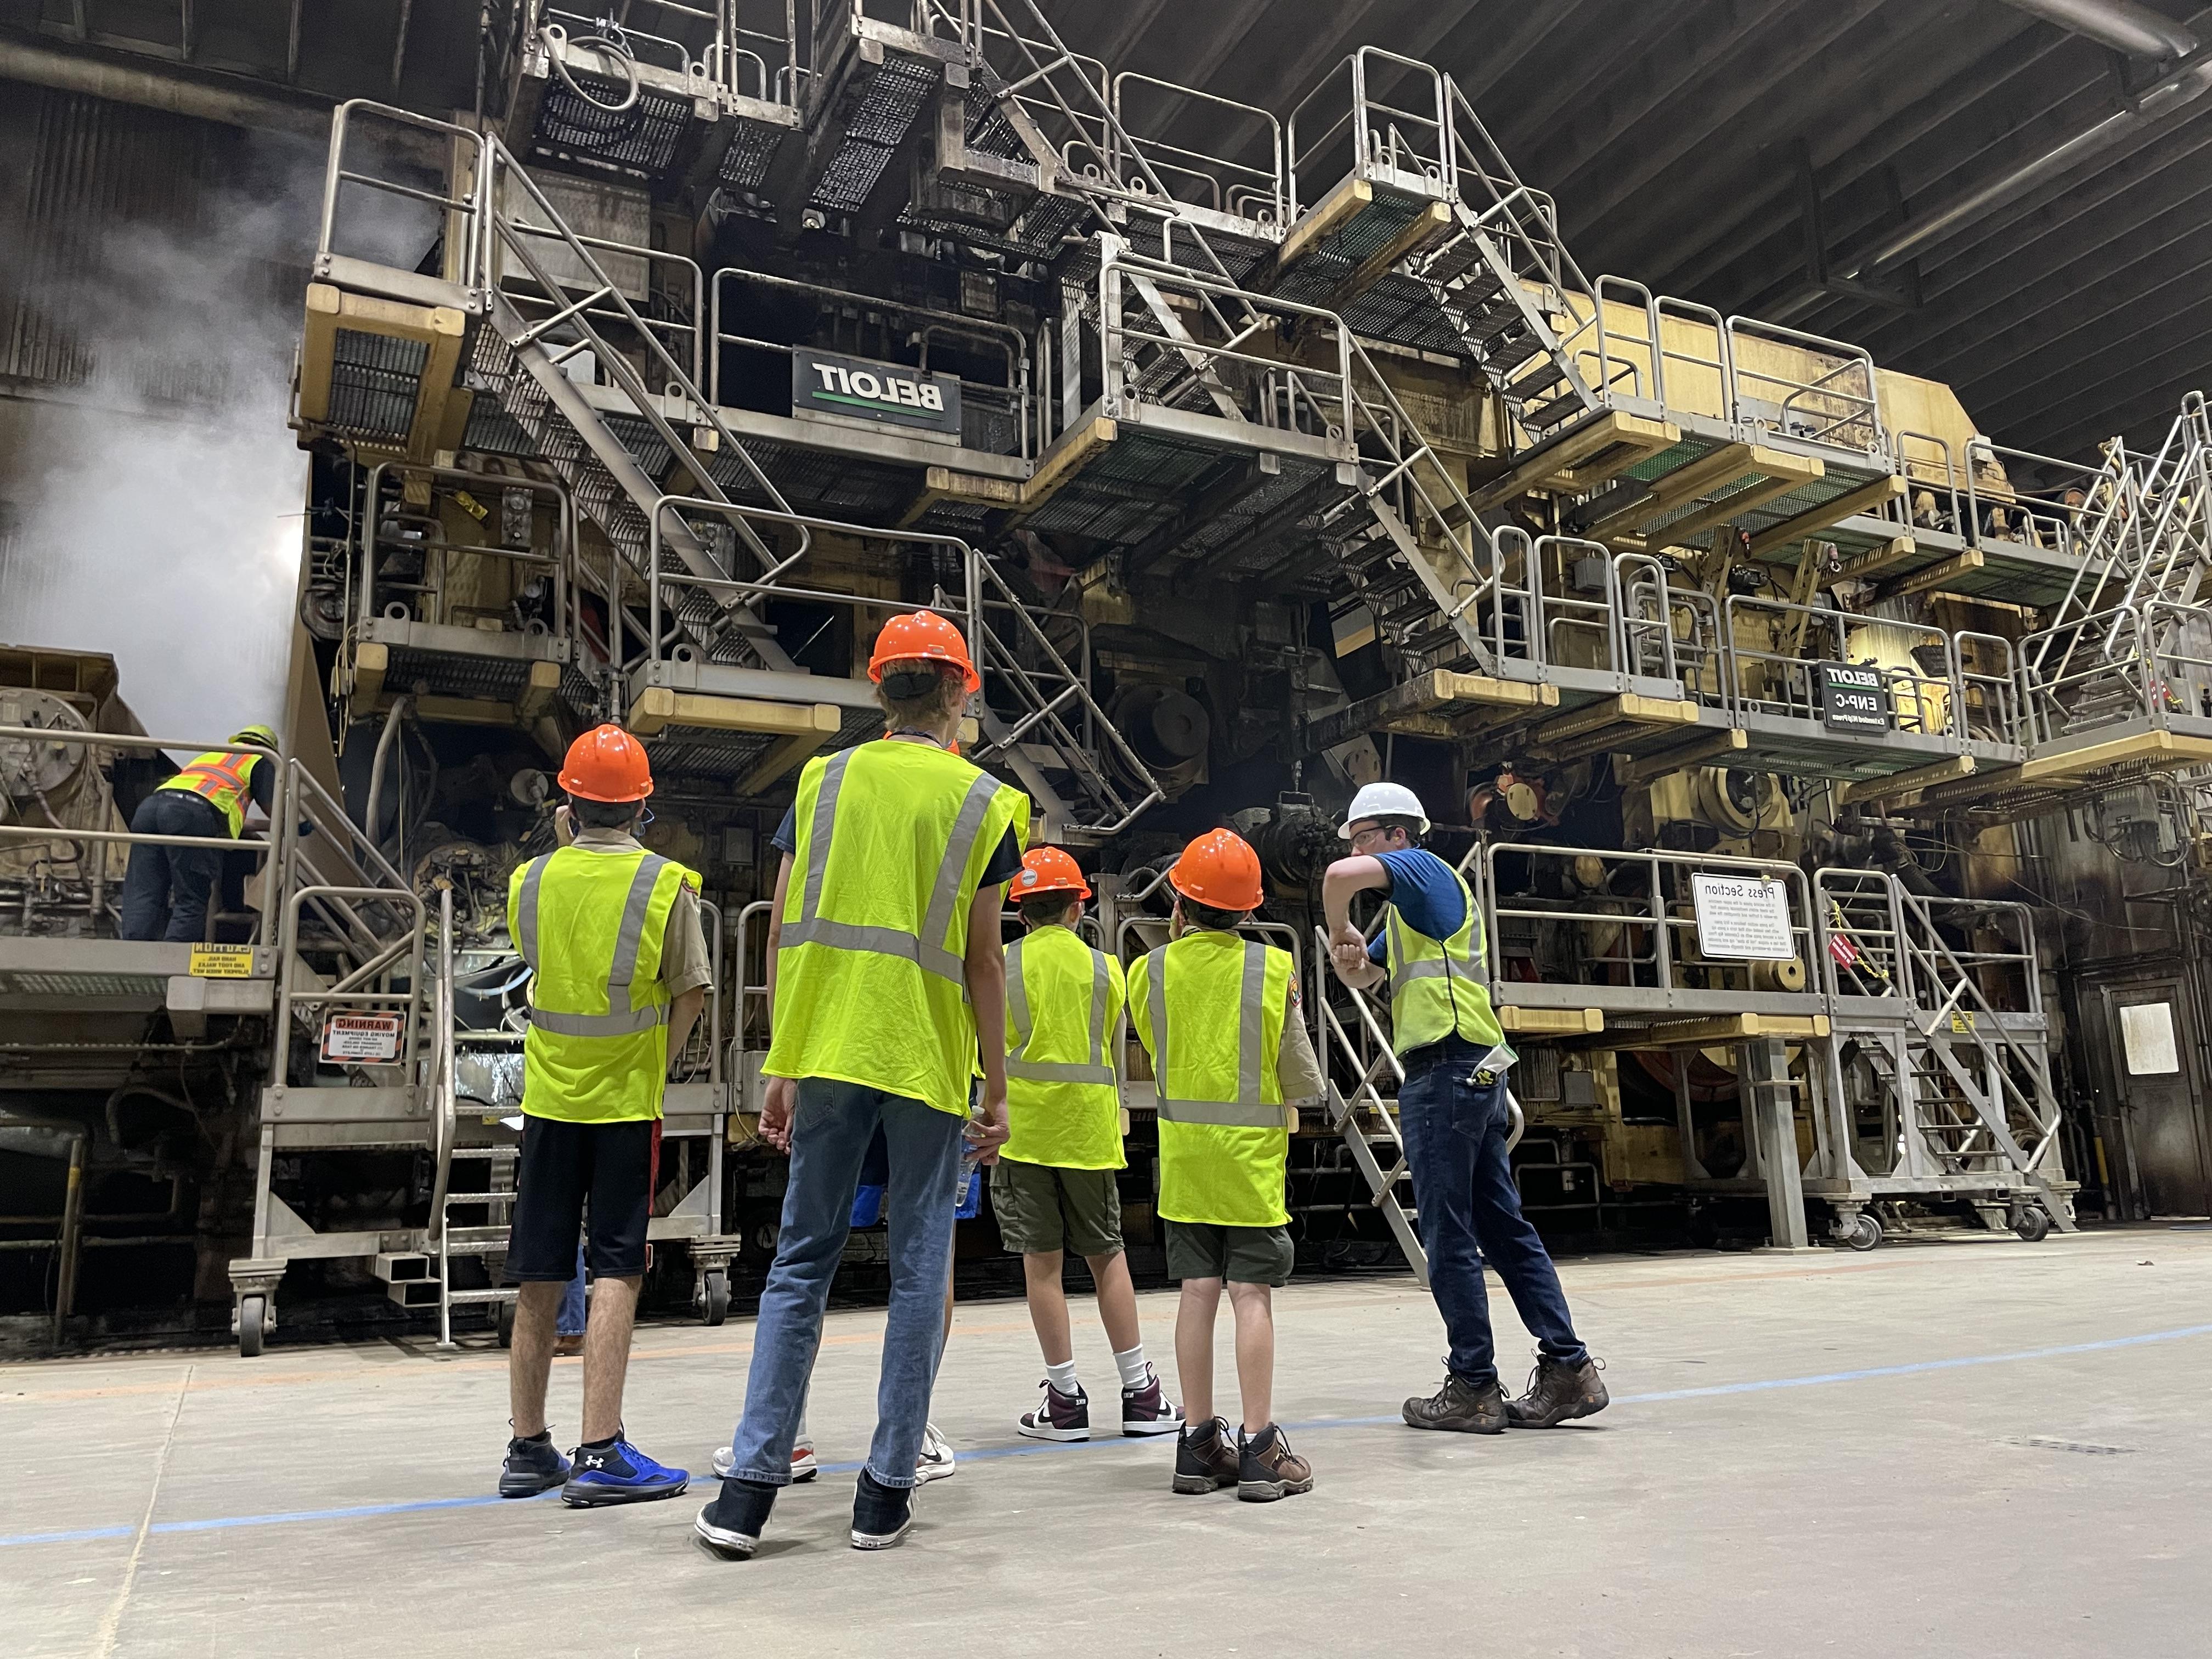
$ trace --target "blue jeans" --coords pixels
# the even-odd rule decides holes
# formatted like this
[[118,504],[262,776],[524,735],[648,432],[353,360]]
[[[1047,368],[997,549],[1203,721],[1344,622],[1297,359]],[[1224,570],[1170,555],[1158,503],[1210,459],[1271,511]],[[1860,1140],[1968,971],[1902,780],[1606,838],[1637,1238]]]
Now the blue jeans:
[[1485,1387],[1498,1377],[1484,1270],[1485,1260],[1497,1269],[1522,1320],[1547,1358],[1577,1364],[1589,1356],[1575,1333],[1560,1282],[1542,1241],[1522,1212],[1505,1147],[1510,1123],[1504,1082],[1478,1085],[1473,1058],[1451,1055],[1409,1076],[1401,1091],[1400,1121],[1415,1189],[1420,1237],[1428,1260],[1431,1287],[1447,1329],[1449,1370],[1473,1386]]
[[[119,906],[119,939],[198,943],[204,937],[210,900],[222,880],[225,854],[216,848],[143,842],[131,845]],[[134,834],[178,836],[218,837],[229,835],[228,823],[214,805],[201,796],[179,790],[156,790],[146,797],[132,816],[131,830]]]
[[829,1290],[846,1242],[862,1161],[880,1124],[890,1158],[885,1207],[891,1282],[878,1391],[878,1419],[866,1468],[884,1486],[913,1487],[939,1352],[953,1228],[951,1193],[961,1156],[963,1117],[872,1088],[827,1079],[799,1079],[787,1190],[777,1253],[760,1301],[744,1411],[732,1439],[734,1479],[778,1486],[790,1482],[792,1450],[804,1408]]
[[562,1336],[580,1336],[585,1333],[587,1311],[583,1244],[579,1241],[574,1276],[564,1285],[556,1322],[556,1334]]

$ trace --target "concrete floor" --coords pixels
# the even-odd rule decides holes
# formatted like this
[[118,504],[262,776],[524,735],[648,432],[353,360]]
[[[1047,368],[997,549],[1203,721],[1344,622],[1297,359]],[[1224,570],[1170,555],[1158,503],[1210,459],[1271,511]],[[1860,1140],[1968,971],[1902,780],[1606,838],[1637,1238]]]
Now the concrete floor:
[[[391,1346],[140,1357],[0,1367],[0,1441],[11,1495],[0,1516],[0,1650],[14,1656],[776,1655],[1420,1655],[1715,1656],[2033,1651],[2039,1657],[2212,1652],[2203,1607],[2212,1492],[2212,1230],[2144,1229],[2068,1239],[1887,1245],[1873,1255],[1593,1259],[1564,1270],[1581,1328],[1607,1360],[1615,1406],[1588,1426],[1491,1438],[1422,1435],[1394,1424],[1399,1398],[1437,1379],[1440,1324],[1409,1280],[1297,1285],[1279,1296],[1279,1412],[1317,1470],[1314,1493],[1269,1507],[1170,1494],[1168,1445],[1133,1440],[1040,1449],[1011,1431],[1041,1372],[1020,1305],[979,1304],[958,1316],[934,1414],[963,1454],[958,1475],[931,1488],[906,1547],[864,1556],[843,1543],[854,1475],[870,1419],[880,1313],[836,1315],[816,1382],[814,1422],[829,1474],[783,1498],[760,1559],[722,1564],[692,1547],[689,1528],[707,1483],[673,1502],[597,1513],[487,1500],[505,1431],[502,1356]],[[641,1332],[627,1415],[635,1438],[659,1457],[702,1468],[739,1403],[750,1327]],[[1151,1352],[1170,1355],[1173,1297],[1148,1295],[1143,1307]],[[1095,1393],[1111,1384],[1103,1334],[1085,1320],[1077,1342]],[[578,1366],[562,1361],[554,1387],[558,1434],[574,1431]],[[1501,1345],[1517,1379],[1527,1339],[1508,1320]]]

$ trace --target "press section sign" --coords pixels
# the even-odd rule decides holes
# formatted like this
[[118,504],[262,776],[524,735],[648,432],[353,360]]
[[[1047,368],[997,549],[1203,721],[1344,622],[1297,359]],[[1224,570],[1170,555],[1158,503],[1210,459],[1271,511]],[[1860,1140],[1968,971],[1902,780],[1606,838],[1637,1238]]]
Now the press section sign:
[[924,374],[899,365],[797,349],[793,351],[793,411],[901,427],[957,438],[961,432],[960,383],[955,375]]
[[1821,664],[1817,666],[1820,719],[1828,730],[1878,734],[1889,732],[1892,723],[1890,694],[1881,669],[1838,664]]

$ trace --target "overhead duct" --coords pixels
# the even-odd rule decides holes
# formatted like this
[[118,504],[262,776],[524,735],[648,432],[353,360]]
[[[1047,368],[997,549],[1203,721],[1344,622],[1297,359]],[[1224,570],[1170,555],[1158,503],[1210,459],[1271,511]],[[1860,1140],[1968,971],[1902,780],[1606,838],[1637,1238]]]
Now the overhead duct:
[[[2143,129],[2201,100],[2212,88],[2212,53],[2179,68],[2138,94],[2130,105],[2044,153],[1927,213],[1919,214],[1866,248],[1837,262],[1834,276],[1844,280],[1861,279],[1939,242],[2044,184],[2080,167]],[[1786,323],[1810,309],[1825,297],[1824,290],[1810,289],[1765,313],[1771,320]]]
[[2130,56],[2160,60],[2182,59],[2197,49],[2200,42],[2189,28],[2136,0],[2005,0],[2008,4]]
[[252,91],[8,39],[0,39],[0,78],[250,130],[279,131],[327,142],[331,126],[329,107],[304,101],[289,101]]

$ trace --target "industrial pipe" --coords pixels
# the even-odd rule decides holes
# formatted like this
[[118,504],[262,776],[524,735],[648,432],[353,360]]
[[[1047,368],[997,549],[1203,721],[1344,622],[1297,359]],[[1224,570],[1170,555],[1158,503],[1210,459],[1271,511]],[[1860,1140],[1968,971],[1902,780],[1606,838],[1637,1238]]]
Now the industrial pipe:
[[2197,50],[2200,43],[2191,29],[2136,0],[2006,0],[2012,6],[2130,56],[2160,60],[2182,59]]
[[52,1329],[52,1346],[58,1349],[62,1343],[66,1322],[73,1309],[81,1252],[86,1136],[80,1131],[71,1144],[59,1237],[56,1294]]
[[403,720],[413,701],[410,696],[404,694],[394,699],[374,757],[362,828],[369,844],[380,849],[381,839],[378,819],[387,762]]
[[0,40],[0,78],[163,111],[172,114],[252,130],[285,132],[327,142],[331,125],[329,108],[283,100],[258,93],[9,39]]

